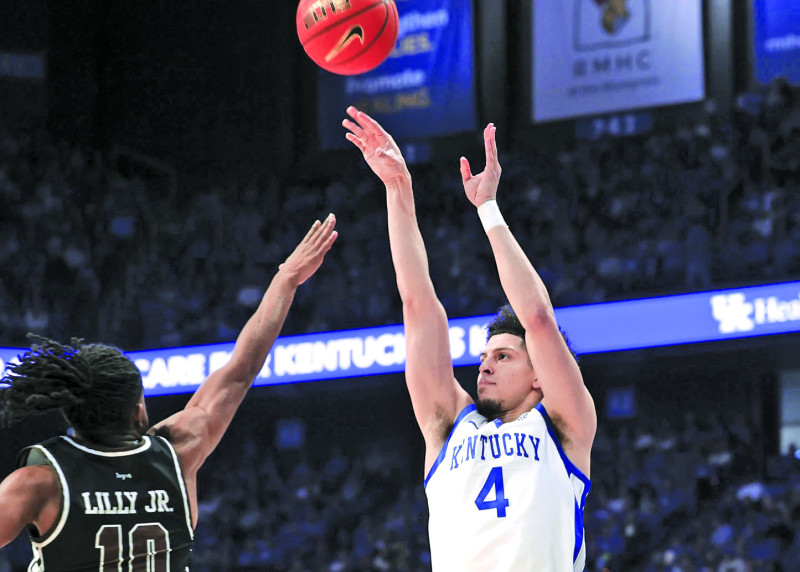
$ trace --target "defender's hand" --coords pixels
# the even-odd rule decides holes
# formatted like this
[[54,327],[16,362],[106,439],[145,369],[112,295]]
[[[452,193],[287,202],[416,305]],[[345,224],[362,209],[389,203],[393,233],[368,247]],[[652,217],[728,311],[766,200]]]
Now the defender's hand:
[[296,286],[302,284],[315,273],[322,263],[325,255],[330,249],[339,235],[334,229],[337,220],[332,213],[322,222],[316,221],[303,239],[288,258],[279,267],[279,272],[289,275]]
[[350,131],[345,135],[362,153],[367,163],[379,178],[387,185],[393,181],[403,177],[410,177],[405,161],[398,146],[390,135],[384,130],[380,124],[365,113],[358,110],[351,105],[346,111],[352,119],[344,119],[342,125]]
[[476,175],[472,175],[468,160],[462,156],[460,163],[460,167],[465,193],[472,204],[477,207],[486,201],[496,199],[496,194],[502,170],[499,163],[495,136],[496,128],[492,122],[484,129],[484,139],[486,159],[486,166],[484,171]]

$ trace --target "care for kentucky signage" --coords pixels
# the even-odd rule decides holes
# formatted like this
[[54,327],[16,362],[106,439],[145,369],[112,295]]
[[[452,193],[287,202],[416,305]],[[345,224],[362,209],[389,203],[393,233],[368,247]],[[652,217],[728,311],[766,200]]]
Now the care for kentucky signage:
[[[405,366],[405,338],[402,325],[282,337],[278,338],[255,381],[255,385],[269,385],[401,372]],[[146,395],[157,395],[193,391],[211,373],[229,361],[233,350],[233,343],[137,352],[129,354],[141,372]],[[451,355],[454,366],[476,364],[486,340],[485,326],[491,316],[451,319],[449,332]]]
[[[608,352],[784,333],[800,332],[800,281],[726,290],[577,306],[556,309],[556,318],[578,354]],[[318,333],[278,338],[254,385],[280,384],[402,372],[405,367],[405,339],[402,325],[394,325],[343,331]],[[218,369],[230,360],[234,343],[218,344],[134,352],[128,354],[141,372],[146,396],[194,391],[210,373]],[[493,316],[478,316],[449,320],[449,339],[453,366],[476,366],[486,341],[486,325]],[[0,348],[0,373],[25,350],[11,348]]]

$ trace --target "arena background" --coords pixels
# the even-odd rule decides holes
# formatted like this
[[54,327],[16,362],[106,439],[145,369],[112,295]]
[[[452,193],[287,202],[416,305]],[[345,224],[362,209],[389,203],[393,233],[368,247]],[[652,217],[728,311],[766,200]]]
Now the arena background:
[[[0,347],[25,347],[27,331],[63,339],[73,335],[118,345],[129,351],[231,341],[249,313],[247,288],[263,288],[299,233],[315,218],[337,212],[341,237],[321,271],[300,292],[282,333],[293,334],[397,324],[401,319],[386,237],[382,193],[352,148],[328,148],[319,88],[334,89],[303,53],[294,32],[294,1],[205,1],[27,0],[0,3],[0,112],[3,242],[20,246],[2,252]],[[677,241],[691,253],[688,218],[702,223],[712,244],[705,268],[689,279],[690,255],[678,256],[674,266],[655,241],[652,257],[659,262],[646,279],[589,269],[572,281],[584,289],[553,296],[558,306],[794,281],[800,271],[797,86],[800,50],[788,50],[783,64],[755,43],[777,10],[785,38],[800,38],[800,16],[791,1],[702,1],[702,97],[694,101],[542,122],[533,120],[533,2],[509,0],[461,1],[472,21],[474,127],[450,126],[437,136],[406,136],[400,143],[413,160],[422,230],[431,253],[433,279],[451,318],[490,313],[504,302],[485,242],[453,239],[471,215],[461,201],[427,194],[457,189],[457,156],[481,162],[480,125],[495,121],[504,168],[502,193],[555,192],[567,197],[565,211],[544,204],[511,218],[515,232],[546,211],[549,221],[521,239],[536,265],[544,257],[550,291],[572,263],[589,268],[581,248],[552,237],[559,227],[585,223],[593,205],[613,202],[615,185],[602,186],[607,196],[584,198],[589,184],[562,175],[589,159],[603,161],[601,182],[638,167],[639,149],[662,139],[678,147],[677,162],[660,164],[665,170],[712,165],[721,182],[710,190],[703,179],[686,176],[684,188],[667,191],[656,225],[677,225]],[[580,358],[584,378],[596,401],[602,434],[593,457],[593,489],[587,505],[588,570],[799,570],[800,474],[793,446],[800,431],[800,314],[795,311],[782,335],[587,355]],[[254,388],[199,479],[200,513],[196,570],[428,570],[425,503],[422,494],[422,446],[401,373]],[[259,237],[270,250],[249,265],[230,225],[222,235],[195,220],[181,249],[171,247],[183,223],[197,217],[198,197],[212,195],[224,204],[260,207]],[[63,192],[57,202],[74,222],[56,232],[88,259],[67,268],[70,277],[99,259],[89,286],[68,280],[47,263],[59,258],[48,243],[54,212],[42,204]],[[0,472],[7,475],[19,449],[65,428],[57,415],[50,415],[3,429]],[[166,276],[185,271],[197,279],[192,304],[164,313],[175,297],[147,305]],[[24,537],[0,552],[0,570],[24,570],[30,552]],[[150,420],[159,420],[185,404],[188,394],[150,398]],[[455,373],[468,392],[474,392],[475,367],[461,367]],[[603,212],[612,235],[637,215],[626,218]],[[114,226],[119,213],[134,213],[131,234]],[[560,266],[549,255],[555,241],[565,250]],[[750,231],[766,218],[771,232]],[[443,263],[464,256],[461,269]],[[553,173],[543,178],[533,171],[543,166]]]

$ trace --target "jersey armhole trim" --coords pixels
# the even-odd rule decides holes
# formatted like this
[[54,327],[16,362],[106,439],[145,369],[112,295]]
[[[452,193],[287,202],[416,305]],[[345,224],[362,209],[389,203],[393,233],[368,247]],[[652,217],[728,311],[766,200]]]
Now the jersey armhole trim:
[[192,525],[192,518],[190,504],[188,494],[186,488],[185,481],[177,454],[172,445],[168,440],[160,436],[151,436],[150,439],[155,439],[165,444],[172,457],[183,499],[187,528],[191,539],[194,540],[194,529]]
[[585,567],[586,554],[585,529],[582,507],[580,507],[576,498],[574,505],[574,524],[575,542],[573,552],[573,570],[576,572],[582,572]]
[[35,449],[44,455],[51,467],[57,475],[62,498],[62,506],[60,512],[59,519],[54,527],[41,536],[36,538],[31,538],[32,544],[39,548],[46,546],[56,539],[66,524],[70,509],[70,496],[69,487],[60,465],[50,451],[40,445],[33,445],[30,449]]
[[473,403],[468,405],[460,412],[455,421],[453,426],[438,455],[428,474],[424,480],[424,487],[426,487],[434,472],[444,459],[450,440],[456,429],[462,420],[470,413],[476,410],[476,405]]
[[564,451],[556,432],[551,419],[543,404],[540,402],[535,407],[545,421],[548,432],[558,451],[569,477],[574,476],[583,482],[585,486],[580,498],[580,507],[583,508],[591,486],[591,480],[585,475],[574,464],[568,457]]

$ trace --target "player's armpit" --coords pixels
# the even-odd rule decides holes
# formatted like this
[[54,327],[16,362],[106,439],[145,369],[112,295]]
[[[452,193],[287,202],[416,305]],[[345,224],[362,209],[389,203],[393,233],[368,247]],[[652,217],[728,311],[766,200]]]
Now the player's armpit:
[[147,433],[167,439],[174,448],[186,476],[193,476],[217,445],[217,440],[212,440],[210,433],[210,416],[202,409],[195,407],[188,407],[153,426]]
[[555,317],[551,315],[539,320],[526,319],[526,347],[535,369],[535,373],[543,392],[545,405],[549,413],[559,416],[569,437],[576,445],[590,447],[595,435],[597,424],[596,413],[593,400],[584,383],[581,371],[576,361],[555,321]]
[[566,438],[564,450],[571,461],[585,474],[589,476],[590,454],[597,427],[597,417],[593,398],[586,387],[579,367],[553,318],[537,321],[527,320],[526,329],[526,346],[535,369],[535,374],[544,395],[542,402],[551,417],[559,420],[559,427]]

